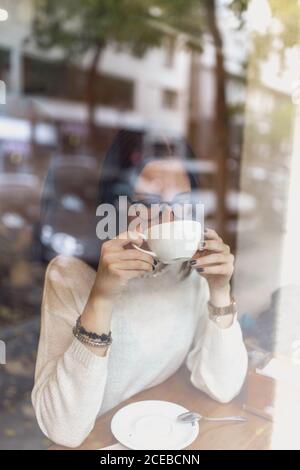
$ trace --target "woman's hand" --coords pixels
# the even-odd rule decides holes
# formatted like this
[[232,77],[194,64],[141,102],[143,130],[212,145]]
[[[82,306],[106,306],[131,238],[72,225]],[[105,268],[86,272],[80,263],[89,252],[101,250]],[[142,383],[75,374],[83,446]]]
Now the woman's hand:
[[[154,259],[150,256],[130,247],[131,244],[141,245],[143,240],[138,233],[126,232],[103,244],[98,268],[94,284],[91,291],[85,308],[81,317],[81,324],[86,330],[100,334],[104,333],[108,334],[111,328],[111,319],[115,298],[127,285],[129,280],[140,276],[147,272],[152,272],[154,264]],[[86,346],[90,349],[97,355],[102,356],[106,356],[107,348],[95,348],[91,346]]]
[[[126,286],[129,280],[142,275],[147,272],[152,272],[155,261],[151,256],[134,249],[130,247],[131,243],[138,245],[142,244],[143,240],[138,233],[126,232],[119,235],[118,237],[103,243],[101,253],[100,259],[95,281],[89,296],[87,303],[81,316],[81,324],[87,331],[91,331],[100,334],[104,333],[108,334],[111,328],[111,318],[113,309],[113,305],[117,295],[121,293]],[[108,348],[95,348],[92,346],[86,346],[99,356],[105,356]]]
[[190,264],[195,269],[204,277],[207,279],[209,286],[211,297],[211,302],[217,306],[224,306],[230,304],[230,282],[234,269],[234,256],[231,254],[229,246],[225,244],[215,231],[211,229],[205,229],[205,240],[202,251],[198,251],[194,256]]
[[138,232],[126,232],[113,239],[106,242],[102,246],[101,254],[94,287],[94,291],[103,298],[108,299],[112,299],[122,291],[126,286],[129,280],[140,276],[147,272],[153,272],[155,260],[149,255],[130,247],[132,243],[139,245],[143,244],[143,239],[139,236]]

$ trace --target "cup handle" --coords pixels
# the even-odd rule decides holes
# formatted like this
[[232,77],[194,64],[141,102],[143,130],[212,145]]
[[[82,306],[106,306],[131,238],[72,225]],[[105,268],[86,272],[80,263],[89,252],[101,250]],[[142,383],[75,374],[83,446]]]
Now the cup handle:
[[[152,251],[147,250],[143,249],[136,245],[137,244],[132,243],[133,247],[139,251],[154,257],[157,257],[157,255]],[[147,238],[145,234],[141,233],[138,234],[141,236],[146,242],[147,240]]]

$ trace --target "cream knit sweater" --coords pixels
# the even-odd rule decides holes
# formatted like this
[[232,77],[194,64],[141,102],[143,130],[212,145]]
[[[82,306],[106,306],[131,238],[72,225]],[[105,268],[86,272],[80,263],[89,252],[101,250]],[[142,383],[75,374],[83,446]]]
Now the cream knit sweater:
[[76,447],[84,440],[92,429],[97,417],[137,392],[163,382],[185,362],[191,373],[190,378],[194,386],[221,402],[227,402],[240,392],[247,370],[247,356],[239,324],[236,320],[228,329],[222,329],[209,319],[207,309],[208,289],[206,280],[194,272],[183,280],[178,279],[177,267],[168,266],[159,277],[131,280],[127,290],[115,302],[112,318],[112,330],[113,342],[106,357],[98,357],[72,336],[72,328],[85,306],[95,278],[95,271],[76,258],[59,256],[50,263],[47,270],[43,297],[41,329],[32,400],[38,422],[43,432],[52,440],[65,446]]

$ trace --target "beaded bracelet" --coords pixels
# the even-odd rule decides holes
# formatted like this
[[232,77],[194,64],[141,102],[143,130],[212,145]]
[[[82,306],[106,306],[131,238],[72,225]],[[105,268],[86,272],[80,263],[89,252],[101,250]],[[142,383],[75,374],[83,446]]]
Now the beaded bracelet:
[[99,334],[93,332],[89,332],[81,325],[81,321],[80,316],[79,316],[73,329],[73,333],[76,338],[81,342],[88,345],[98,347],[106,347],[111,345],[112,341],[111,331],[107,334],[102,333],[104,334],[98,335]]
[[75,328],[73,331],[74,335],[81,343],[94,347],[107,347],[111,345],[112,341],[113,340],[111,340],[107,342],[100,342],[93,340],[88,339],[88,337],[86,337],[76,332],[74,332]]

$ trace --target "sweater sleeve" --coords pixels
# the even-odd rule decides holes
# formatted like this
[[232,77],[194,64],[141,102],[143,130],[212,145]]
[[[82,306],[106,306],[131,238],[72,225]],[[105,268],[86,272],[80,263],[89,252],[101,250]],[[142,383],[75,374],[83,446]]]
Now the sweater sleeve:
[[85,269],[89,270],[88,266],[78,260],[71,261],[65,257],[58,257],[50,263],[46,273],[42,307],[40,336],[35,375],[35,382],[32,394],[32,402],[40,428],[53,442],[70,447],[76,447],[82,443],[94,426],[95,420],[101,407],[107,375],[107,365],[109,353],[104,357],[97,356],[88,349],[73,336],[72,329],[84,303],[80,307],[80,300],[77,299],[78,291],[72,283],[72,279],[75,275],[80,282],[79,291],[86,282],[86,301],[89,292]]
[[231,326],[225,329],[221,329],[216,323],[209,319],[207,306],[207,302],[209,298],[209,291],[207,281],[202,277],[200,289],[198,305],[199,317],[198,324],[195,335],[193,346],[187,357],[186,364],[191,373],[191,381],[193,385],[219,402],[226,403],[232,400],[240,391],[244,382],[247,373],[248,361],[247,352],[243,341],[241,329],[236,317]]

